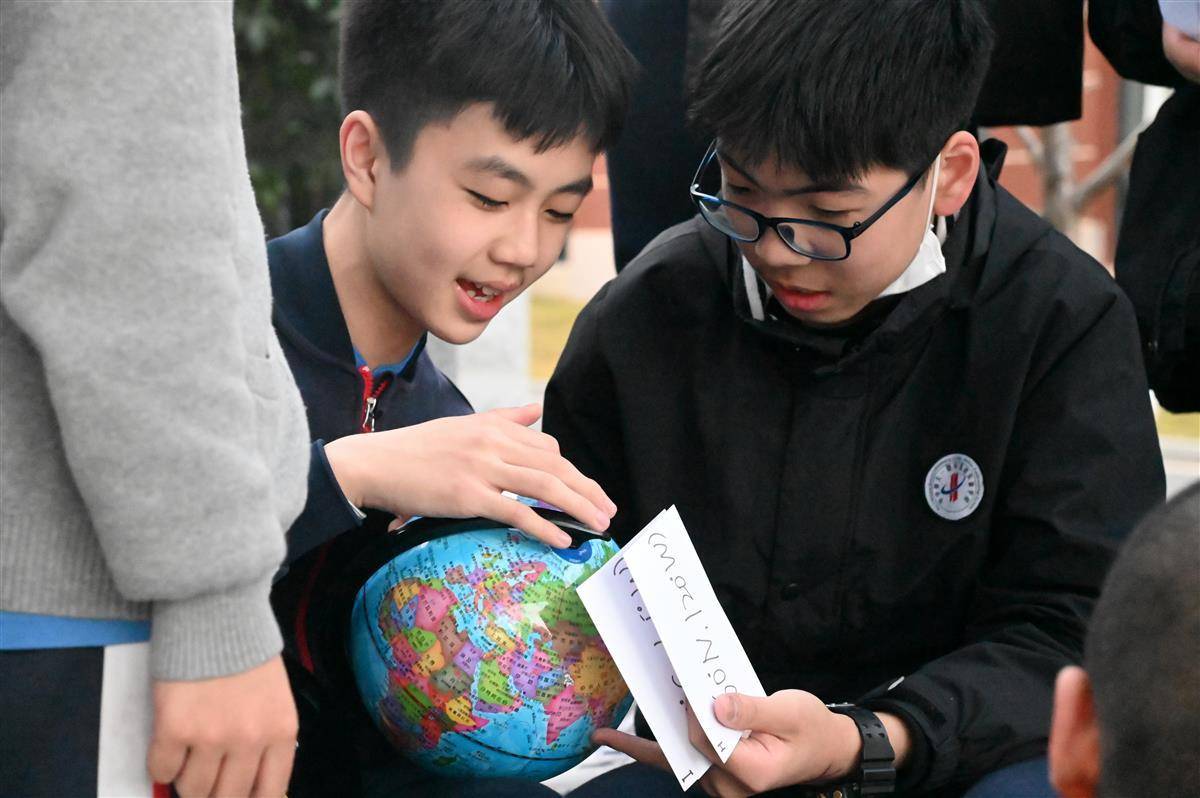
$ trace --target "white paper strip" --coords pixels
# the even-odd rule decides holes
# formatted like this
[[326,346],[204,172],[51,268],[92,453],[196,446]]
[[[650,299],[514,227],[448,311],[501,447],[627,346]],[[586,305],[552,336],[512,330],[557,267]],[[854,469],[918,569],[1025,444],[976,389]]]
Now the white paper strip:
[[648,610],[671,665],[699,723],[722,762],[726,762],[744,733],[722,726],[712,711],[715,698],[723,693],[732,692],[761,697],[766,694],[718,599],[675,507],[671,507],[656,518],[625,547],[622,553],[640,592],[643,607]]
[[707,771],[711,763],[689,743],[683,691],[675,677],[652,620],[645,608],[631,574],[622,556],[618,554],[580,586],[577,591],[667,759],[681,787],[686,790]]

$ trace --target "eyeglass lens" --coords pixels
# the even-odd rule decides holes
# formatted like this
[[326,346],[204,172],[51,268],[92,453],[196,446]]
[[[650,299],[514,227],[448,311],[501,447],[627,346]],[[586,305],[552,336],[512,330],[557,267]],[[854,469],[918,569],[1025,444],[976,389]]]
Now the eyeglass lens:
[[[843,258],[846,254],[846,241],[840,233],[824,227],[806,224],[785,222],[777,225],[778,234],[788,247],[801,254],[830,259]],[[755,218],[734,207],[700,198],[698,205],[706,221],[725,234],[742,241],[754,241],[760,236],[760,224]]]

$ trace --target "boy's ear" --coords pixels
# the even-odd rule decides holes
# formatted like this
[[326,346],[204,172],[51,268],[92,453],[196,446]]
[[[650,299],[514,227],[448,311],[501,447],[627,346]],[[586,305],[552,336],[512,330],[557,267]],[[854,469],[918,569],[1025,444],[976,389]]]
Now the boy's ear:
[[368,112],[356,110],[346,116],[341,125],[339,133],[340,154],[344,178],[349,192],[363,206],[369,211],[373,206],[377,178],[381,171],[388,168],[388,160],[379,129]]
[[957,212],[967,201],[975,184],[980,164],[980,156],[978,143],[975,137],[967,131],[957,131],[947,140],[940,153],[941,162],[936,196],[933,207],[935,216],[950,216]]
[[1081,667],[1069,666],[1060,671],[1056,680],[1054,705],[1048,752],[1051,784],[1063,798],[1093,798],[1096,794],[1100,771],[1100,741],[1092,689],[1087,673]]

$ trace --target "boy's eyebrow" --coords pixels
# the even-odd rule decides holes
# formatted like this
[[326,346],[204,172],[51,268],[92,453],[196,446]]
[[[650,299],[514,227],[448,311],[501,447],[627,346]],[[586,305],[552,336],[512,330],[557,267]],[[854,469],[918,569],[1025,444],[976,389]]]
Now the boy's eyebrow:
[[580,196],[585,196],[593,189],[593,180],[590,174],[585,177],[559,187],[552,192],[554,194],[568,193],[569,194],[576,194]]
[[[793,196],[816,193],[840,193],[847,192],[864,193],[868,190],[859,184],[842,180],[844,181],[828,181],[811,183],[805,186],[786,188],[781,193],[786,196]],[[762,186],[758,182],[748,171],[727,154],[718,152],[718,158],[737,172],[753,185],[761,190]]]
[[[513,165],[499,156],[474,158],[466,164],[468,169],[477,172],[488,172],[515,183],[524,189],[528,190],[533,188],[533,182],[528,176]],[[587,194],[593,189],[593,182],[591,174],[577,180],[554,189],[551,194],[569,193],[582,196]]]
[[487,157],[478,157],[471,160],[466,164],[468,169],[478,172],[488,172],[515,183],[526,189],[532,188],[533,184],[529,177],[514,166],[499,156],[491,156]]

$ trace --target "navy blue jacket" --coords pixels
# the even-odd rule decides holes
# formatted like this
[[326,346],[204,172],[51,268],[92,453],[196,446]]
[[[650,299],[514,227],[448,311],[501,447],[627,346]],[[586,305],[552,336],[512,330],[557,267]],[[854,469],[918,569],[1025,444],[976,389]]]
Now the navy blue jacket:
[[327,212],[321,211],[305,226],[267,243],[274,304],[273,323],[305,403],[311,440],[308,501],[288,532],[287,571],[276,581],[271,600],[284,637],[284,657],[300,717],[299,743],[289,791],[292,796],[355,795],[361,792],[359,768],[369,762],[392,763],[396,757],[375,729],[357,697],[340,640],[349,613],[347,599],[357,588],[348,574],[350,564],[384,540],[391,514],[367,509],[365,519],[348,503],[335,479],[323,451],[323,442],[364,432],[365,396],[375,396],[371,417],[376,433],[447,416],[471,414],[469,402],[427,357],[423,339],[404,367],[383,384],[359,369],[325,256],[322,225]]
[[[360,525],[360,517],[343,496],[323,452],[323,442],[361,432],[364,416],[364,378],[357,366],[352,345],[333,284],[323,245],[322,224],[327,211],[321,211],[305,226],[267,243],[274,303],[273,322],[304,401],[313,445],[311,449],[307,502],[288,532],[288,564],[294,563],[307,552]],[[394,429],[442,417],[472,413],[472,407],[452,382],[439,371],[424,351],[424,338],[406,367],[378,394],[372,415],[376,431]]]

